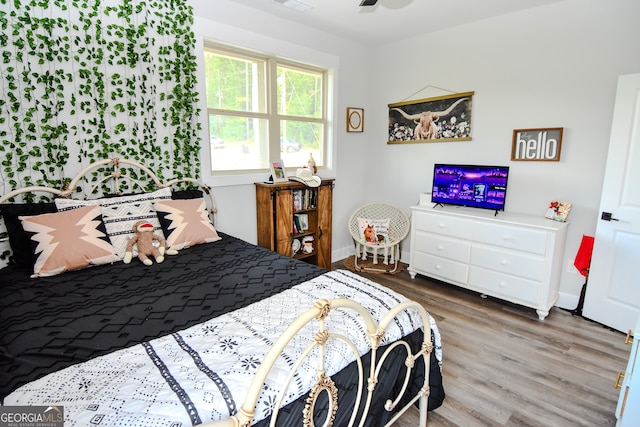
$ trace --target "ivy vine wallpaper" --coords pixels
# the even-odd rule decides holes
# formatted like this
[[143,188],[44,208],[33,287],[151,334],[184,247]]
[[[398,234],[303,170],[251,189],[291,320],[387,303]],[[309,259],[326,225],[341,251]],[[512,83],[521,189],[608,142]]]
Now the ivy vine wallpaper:
[[[200,131],[196,72],[195,39],[192,29],[193,13],[186,0],[0,0],[0,194],[28,185],[44,185],[63,188],[66,181],[91,162],[114,157],[123,157],[139,161],[158,173],[161,180],[186,176],[199,177]],[[96,182],[102,178],[100,170],[91,178]]]

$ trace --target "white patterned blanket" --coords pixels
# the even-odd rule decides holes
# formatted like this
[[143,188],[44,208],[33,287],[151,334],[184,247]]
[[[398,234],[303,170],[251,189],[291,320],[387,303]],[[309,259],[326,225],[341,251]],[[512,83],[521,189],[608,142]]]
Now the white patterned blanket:
[[[56,372],[19,388],[5,399],[4,405],[60,405],[64,407],[66,427],[95,425],[104,426],[185,426],[230,417],[240,407],[256,370],[271,345],[290,323],[320,299],[348,298],[357,301],[369,311],[375,321],[379,321],[390,308],[406,300],[403,296],[350,272],[341,270],[327,273],[274,296],[182,331],[106,355]],[[272,370],[258,403],[254,422],[269,416],[281,387],[298,357],[313,339],[315,332],[311,323],[285,350]],[[365,327],[352,311],[335,310],[326,321],[326,330],[347,336],[356,344],[361,356],[370,350]],[[388,327],[382,345],[397,340],[420,327],[420,317],[404,313]],[[306,393],[315,382],[316,366],[304,365],[288,391],[284,405]],[[333,375],[355,360],[344,345],[330,341],[330,357],[326,360],[327,374]],[[430,328],[434,335],[436,357],[441,360],[440,334],[432,318]]]

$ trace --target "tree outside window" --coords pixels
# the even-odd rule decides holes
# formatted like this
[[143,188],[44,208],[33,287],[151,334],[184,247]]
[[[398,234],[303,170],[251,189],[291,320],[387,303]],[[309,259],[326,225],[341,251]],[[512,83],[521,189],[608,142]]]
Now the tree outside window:
[[287,168],[302,167],[312,154],[319,168],[326,165],[326,70],[277,58],[207,43],[204,48],[207,107],[212,174],[250,172],[269,170],[270,160],[282,159]]

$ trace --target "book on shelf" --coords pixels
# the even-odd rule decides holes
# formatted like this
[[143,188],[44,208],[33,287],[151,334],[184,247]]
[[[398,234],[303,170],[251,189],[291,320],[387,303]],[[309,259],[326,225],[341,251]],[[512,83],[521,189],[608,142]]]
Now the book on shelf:
[[300,190],[294,190],[293,193],[293,206],[294,210],[299,211],[297,210],[302,210],[302,194]]
[[308,230],[309,229],[308,216],[307,214],[294,214],[293,219],[294,229],[294,233],[299,234],[297,233],[302,233]]
[[314,209],[316,208],[317,200],[317,191],[314,189],[299,189],[293,191],[293,207],[295,211]]

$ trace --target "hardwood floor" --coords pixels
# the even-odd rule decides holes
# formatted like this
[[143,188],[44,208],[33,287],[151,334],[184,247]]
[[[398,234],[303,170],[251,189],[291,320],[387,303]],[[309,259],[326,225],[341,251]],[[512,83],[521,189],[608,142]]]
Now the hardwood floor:
[[[421,303],[435,319],[441,332],[443,344],[443,378],[446,396],[442,407],[429,413],[428,427],[453,426],[471,427],[479,426],[615,426],[615,409],[619,391],[613,387],[618,371],[624,371],[631,347],[624,344],[625,335],[556,307],[544,321],[538,320],[535,310],[501,301],[420,276],[412,280],[406,270],[396,275],[362,274]],[[417,410],[404,415],[396,425],[401,427],[418,425]],[[334,268],[344,268],[340,261],[333,264]]]

